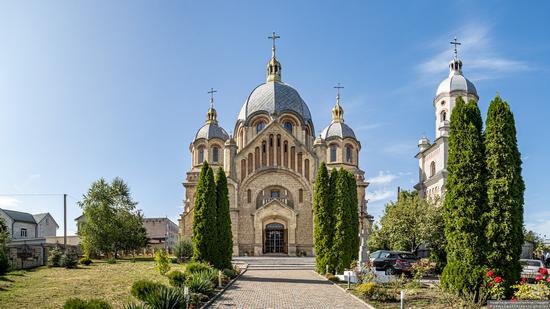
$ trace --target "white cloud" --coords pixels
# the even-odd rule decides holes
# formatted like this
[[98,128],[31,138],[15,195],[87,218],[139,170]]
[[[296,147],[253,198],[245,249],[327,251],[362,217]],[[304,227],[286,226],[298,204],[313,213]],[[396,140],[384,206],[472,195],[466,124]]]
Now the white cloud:
[[370,184],[387,184],[398,178],[398,176],[390,173],[389,171],[383,172],[385,171],[379,171],[378,175],[367,180]]
[[20,202],[18,199],[12,197],[0,196],[0,208],[6,208],[11,209],[16,208],[19,206]]
[[[467,73],[469,79],[473,80],[494,79],[502,76],[502,73],[510,73],[531,70],[532,66],[527,62],[520,60],[508,58],[497,51],[498,47],[494,43],[495,39],[491,35],[491,26],[486,24],[477,23],[473,22],[468,24],[458,31],[457,37],[462,44],[458,48],[458,57],[464,61],[464,69]],[[438,46],[439,51],[429,59],[418,65],[417,68],[421,74],[424,81],[428,80],[432,81],[435,78],[441,78],[444,73],[448,72],[447,64],[452,58],[452,46],[443,43],[450,41],[452,36],[447,35],[437,39],[437,41],[429,45],[433,47]]]
[[353,130],[357,132],[360,131],[366,131],[389,125],[391,123],[384,122],[380,122],[382,123],[376,123],[368,124],[364,125],[354,126]]
[[377,190],[373,191],[367,191],[366,194],[366,198],[369,202],[370,203],[374,203],[380,201],[388,200],[389,198],[393,197],[395,193],[394,191],[386,190]]
[[529,213],[525,213],[524,218],[525,226],[527,230],[531,230],[539,234],[544,237],[546,234],[546,238],[550,238],[550,211],[544,210],[546,211],[538,211]]

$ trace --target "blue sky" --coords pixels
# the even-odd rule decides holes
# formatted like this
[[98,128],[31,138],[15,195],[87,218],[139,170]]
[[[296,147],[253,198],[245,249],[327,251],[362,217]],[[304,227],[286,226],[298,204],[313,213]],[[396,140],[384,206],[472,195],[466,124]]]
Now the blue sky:
[[[95,179],[119,176],[127,181],[146,216],[168,216],[175,221],[181,212],[184,190],[181,184],[190,165],[189,144],[204,121],[210,87],[217,89],[216,102],[220,123],[229,131],[233,129],[239,109],[252,89],[265,80],[265,66],[270,56],[269,34],[274,30],[282,36],[278,43],[278,58],[283,66],[283,81],[296,87],[311,109],[317,135],[329,122],[335,95],[334,85],[341,81],[346,123],[353,127],[362,144],[360,163],[371,183],[368,189],[369,211],[378,217],[382,212],[384,203],[396,197],[397,185],[409,190],[417,180],[416,143],[423,134],[434,139],[434,115],[432,102],[437,86],[448,74],[447,64],[453,55],[449,43],[455,36],[463,43],[459,50],[464,73],[477,87],[483,117],[490,101],[498,93],[509,102],[515,114],[527,190],[525,194],[525,220],[527,227],[550,237],[550,198],[547,192],[550,149],[545,130],[550,113],[547,90],[550,85],[549,3],[542,1],[514,4],[508,1],[404,1],[392,6],[385,1],[279,1],[275,2],[235,1],[0,1],[0,194],[26,194],[30,193],[69,194],[69,218],[76,218],[81,212],[76,203]],[[50,211],[62,224],[62,196],[0,196],[0,207],[36,212]],[[72,220],[68,231],[75,230]]]

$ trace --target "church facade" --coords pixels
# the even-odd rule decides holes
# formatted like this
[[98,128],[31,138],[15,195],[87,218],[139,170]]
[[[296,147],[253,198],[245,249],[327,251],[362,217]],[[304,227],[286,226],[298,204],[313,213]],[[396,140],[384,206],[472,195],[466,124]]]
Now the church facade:
[[[435,138],[432,144],[426,137],[422,137],[418,143],[419,151],[416,156],[419,163],[419,182],[414,186],[421,197],[428,199],[435,199],[444,196],[446,182],[448,173],[447,169],[448,149],[448,139],[449,135],[451,114],[454,107],[456,99],[460,96],[466,102],[473,100],[477,102],[479,98],[474,84],[465,77],[462,72],[462,61],[458,59],[455,45],[455,57],[449,64],[449,76],[439,84],[433,103],[435,115]],[[459,44],[455,42],[453,44]]]
[[215,169],[222,167],[228,179],[234,255],[260,255],[273,254],[294,256],[299,255],[314,255],[313,238],[313,196],[316,173],[321,162],[326,162],[329,169],[342,167],[354,173],[357,183],[358,204],[357,209],[363,222],[366,213],[365,190],[368,185],[359,166],[359,157],[361,146],[353,131],[344,121],[344,113],[338,93],[332,113],[332,122],[316,137],[314,123],[308,106],[295,89],[282,81],[281,74],[282,67],[275,55],[275,44],[273,44],[271,58],[267,66],[267,80],[252,91],[241,108],[234,127],[235,136],[230,136],[218,123],[213,101],[207,113],[206,123],[199,129],[189,147],[192,157],[191,167],[183,183],[185,190],[184,210],[179,219],[180,238],[192,238],[193,213],[196,188],[201,165],[206,161]]

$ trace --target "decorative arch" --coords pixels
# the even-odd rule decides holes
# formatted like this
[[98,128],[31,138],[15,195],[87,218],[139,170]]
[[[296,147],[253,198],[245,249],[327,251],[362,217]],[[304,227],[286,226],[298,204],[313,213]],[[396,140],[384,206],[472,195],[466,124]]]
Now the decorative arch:
[[430,177],[433,177],[435,175],[436,171],[436,166],[435,161],[432,161],[430,164]]

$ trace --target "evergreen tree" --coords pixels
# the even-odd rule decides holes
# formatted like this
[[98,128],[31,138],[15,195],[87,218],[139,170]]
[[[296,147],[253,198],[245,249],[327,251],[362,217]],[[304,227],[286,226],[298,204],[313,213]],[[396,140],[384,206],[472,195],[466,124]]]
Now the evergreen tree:
[[337,264],[337,257],[334,248],[334,241],[336,230],[335,231],[336,219],[336,210],[337,212],[336,201],[337,191],[336,186],[338,175],[339,174],[337,169],[333,168],[330,173],[329,181],[328,200],[328,208],[330,211],[330,225],[329,227],[332,232],[330,236],[330,243],[328,247],[324,257],[326,263],[329,267],[328,268],[329,273],[335,273],[335,269]]
[[217,253],[217,245],[215,242],[217,229],[216,228],[216,190],[213,172],[206,161],[202,165],[197,186],[197,190],[195,196],[195,200],[193,224],[193,241],[194,245],[193,252],[193,260],[198,261],[212,263],[215,258]]
[[476,102],[472,101],[466,103],[458,96],[451,117],[450,128],[448,162],[448,176],[444,206],[445,235],[448,242],[446,247],[447,255],[447,264],[443,272],[441,280],[442,286],[458,294],[471,293],[477,292],[483,278],[482,268],[486,261],[485,255],[486,245],[484,234],[484,223],[482,218],[486,208],[486,184],[485,153],[482,132],[482,122],[480,112]]
[[349,196],[347,174],[345,170],[341,169],[338,171],[333,171],[335,174],[335,191],[333,207],[334,213],[334,227],[335,231],[333,241],[332,251],[335,261],[335,272],[340,273],[350,266],[352,257],[350,236],[351,232],[350,226],[351,222],[351,216],[349,204]]
[[350,211],[350,222],[349,226],[350,242],[350,247],[351,261],[357,260],[358,258],[360,242],[359,235],[359,210],[357,194],[357,185],[355,176],[352,172],[346,171],[347,181],[347,192],[348,204]]
[[333,216],[332,205],[330,202],[330,180],[327,168],[325,162],[322,162],[316,178],[313,207],[314,211],[314,242],[316,257],[316,268],[318,273],[325,273],[327,264],[329,264],[330,254],[332,247],[332,238],[334,233],[333,224]]
[[214,266],[219,269],[231,268],[231,263],[233,248],[231,224],[229,201],[227,182],[227,179],[225,173],[221,167],[217,169],[216,182],[216,200],[217,210],[216,214],[217,242],[216,246],[218,250],[217,258],[214,262]]
[[497,95],[491,103],[489,107],[486,120],[485,139],[487,175],[487,186],[488,208],[486,215],[486,235],[488,248],[487,258],[489,267],[494,269],[495,273],[503,277],[508,287],[519,280],[522,267],[519,262],[524,241],[523,230],[523,209],[525,185],[521,173],[521,159],[517,144],[514,118],[508,104]]

